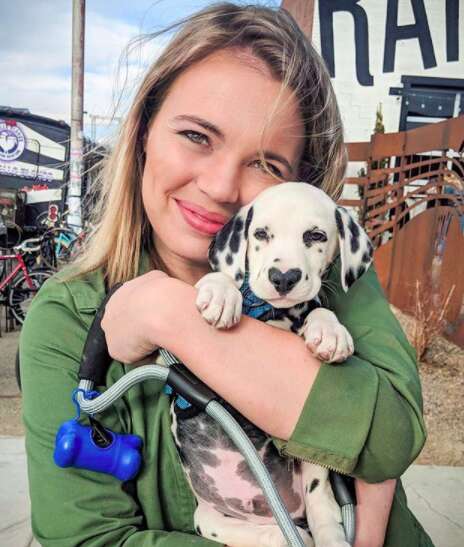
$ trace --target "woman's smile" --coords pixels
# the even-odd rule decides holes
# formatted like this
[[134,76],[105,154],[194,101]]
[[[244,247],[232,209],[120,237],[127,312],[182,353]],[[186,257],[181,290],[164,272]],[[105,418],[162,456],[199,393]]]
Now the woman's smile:
[[176,200],[175,200],[186,222],[197,231],[210,235],[215,235],[224,225],[227,221],[227,218],[219,214],[209,212],[199,206],[186,201]]

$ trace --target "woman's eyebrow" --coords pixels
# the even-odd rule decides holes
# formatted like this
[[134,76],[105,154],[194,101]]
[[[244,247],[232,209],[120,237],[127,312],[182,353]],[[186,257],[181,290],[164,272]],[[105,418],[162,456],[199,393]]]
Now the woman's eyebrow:
[[225,137],[222,131],[216,126],[210,122],[204,119],[194,115],[179,115],[175,117],[174,116],[173,120],[178,121],[189,121],[197,124],[216,135],[216,136],[222,140],[225,140]]
[[[195,123],[214,134],[223,141],[225,140],[225,135],[217,126],[210,122],[200,117],[193,115],[186,115],[178,115],[173,118],[174,121],[187,121]],[[264,150],[263,153],[264,158],[267,159],[277,161],[284,165],[292,176],[293,172],[293,169],[289,161],[284,157],[272,151]]]

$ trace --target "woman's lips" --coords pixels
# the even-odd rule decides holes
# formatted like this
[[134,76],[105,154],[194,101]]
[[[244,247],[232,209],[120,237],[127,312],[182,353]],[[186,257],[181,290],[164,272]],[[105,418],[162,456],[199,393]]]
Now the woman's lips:
[[210,235],[216,234],[224,225],[228,219],[222,215],[215,213],[211,213],[196,205],[184,201],[176,200],[176,202],[184,218],[188,224],[198,231]]

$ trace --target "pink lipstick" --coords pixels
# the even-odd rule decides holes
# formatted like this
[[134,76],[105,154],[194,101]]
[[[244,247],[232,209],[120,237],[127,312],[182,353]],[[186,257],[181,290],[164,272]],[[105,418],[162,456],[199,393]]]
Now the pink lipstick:
[[220,214],[207,211],[199,206],[186,201],[176,200],[176,202],[186,222],[197,231],[209,235],[215,235],[224,225],[228,219],[224,216]]

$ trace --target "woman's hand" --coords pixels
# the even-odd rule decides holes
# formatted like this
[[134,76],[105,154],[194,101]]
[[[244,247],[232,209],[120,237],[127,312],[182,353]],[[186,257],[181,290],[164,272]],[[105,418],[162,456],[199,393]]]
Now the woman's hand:
[[113,359],[126,363],[133,363],[152,353],[162,344],[159,332],[159,326],[162,321],[167,321],[167,316],[171,311],[173,307],[171,296],[174,290],[174,284],[180,282],[159,270],[154,270],[125,283],[118,289],[108,301],[101,324],[106,338],[109,354]]

